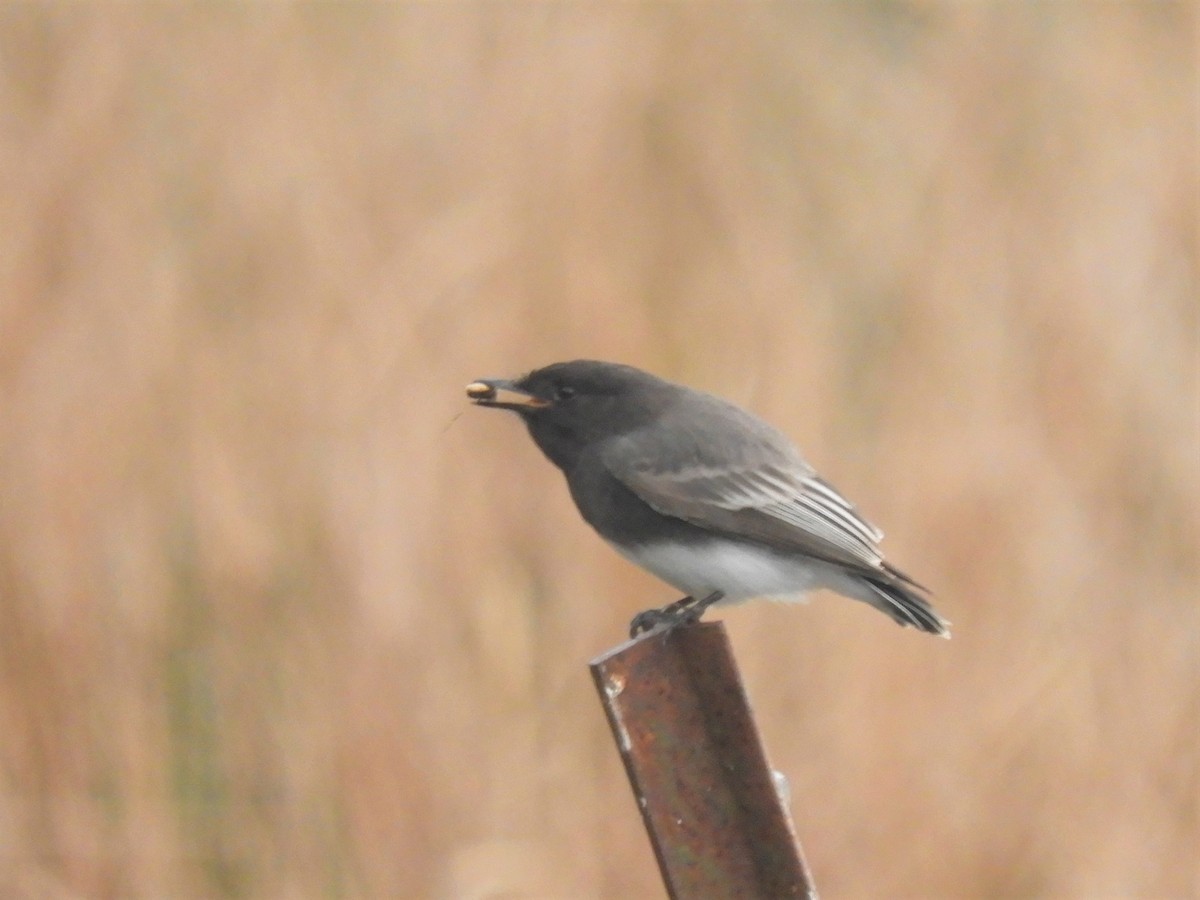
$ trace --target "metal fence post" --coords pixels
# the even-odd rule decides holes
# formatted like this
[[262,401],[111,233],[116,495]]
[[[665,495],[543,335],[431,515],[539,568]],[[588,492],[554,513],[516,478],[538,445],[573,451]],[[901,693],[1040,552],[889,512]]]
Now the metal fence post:
[[716,622],[681,627],[667,634],[652,632],[610,650],[591,662],[590,667],[670,896],[681,899],[817,897],[787,808],[765,755],[723,624]]

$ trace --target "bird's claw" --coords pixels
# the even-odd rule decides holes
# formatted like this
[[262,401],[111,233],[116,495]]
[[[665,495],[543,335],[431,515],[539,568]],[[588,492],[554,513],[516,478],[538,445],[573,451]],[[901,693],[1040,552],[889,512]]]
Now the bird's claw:
[[665,610],[656,608],[638,613],[630,622],[630,639],[635,638],[642,634],[653,630],[666,622],[669,617],[665,615]]
[[646,610],[636,615],[630,622],[630,638],[636,638],[642,634],[661,628],[667,634],[679,627],[693,624],[699,621],[706,609],[722,596],[719,591],[700,600],[688,596],[663,607]]
[[642,634],[662,628],[669,632],[680,626],[694,623],[699,620],[702,610],[678,609],[673,604],[666,607],[646,610],[635,616],[630,623],[630,637],[635,638]]

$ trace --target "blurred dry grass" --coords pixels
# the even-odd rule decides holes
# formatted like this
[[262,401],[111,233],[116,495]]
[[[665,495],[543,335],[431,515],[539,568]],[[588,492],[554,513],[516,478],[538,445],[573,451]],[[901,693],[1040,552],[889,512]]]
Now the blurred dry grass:
[[618,559],[578,522],[558,477],[511,420],[463,409],[464,382],[580,355],[626,360],[748,403],[792,433],[821,470],[888,528],[891,555],[932,586],[957,631],[949,644],[902,631],[861,605],[823,597],[806,609],[753,604],[726,614],[774,762],[791,777],[799,829],[825,896],[1195,897],[1200,709],[1196,10],[1190,3],[820,4],[736,7],[540,5],[88,6],[9,4],[0,9],[0,894],[15,897],[655,897],[658,878],[583,665],[619,638],[630,614],[671,594]]

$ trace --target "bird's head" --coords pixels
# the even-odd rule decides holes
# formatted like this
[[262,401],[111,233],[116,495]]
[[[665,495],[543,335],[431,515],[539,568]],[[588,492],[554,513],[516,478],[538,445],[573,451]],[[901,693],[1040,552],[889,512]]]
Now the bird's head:
[[514,411],[522,417],[534,439],[549,458],[566,469],[586,446],[633,430],[653,420],[669,400],[675,386],[630,366],[589,360],[576,360],[548,365],[515,379],[480,379],[466,386],[467,395],[476,405]]

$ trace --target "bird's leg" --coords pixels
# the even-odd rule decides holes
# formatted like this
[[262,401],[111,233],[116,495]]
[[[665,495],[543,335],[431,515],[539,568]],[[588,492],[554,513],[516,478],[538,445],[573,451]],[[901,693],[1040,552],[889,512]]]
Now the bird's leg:
[[693,624],[699,620],[707,608],[722,599],[725,594],[721,591],[715,591],[698,600],[689,595],[663,607],[644,611],[635,616],[630,624],[630,638],[636,638],[639,634],[653,630],[662,626],[668,632],[682,625]]
[[630,624],[630,634],[631,638],[665,624],[679,624],[691,605],[697,602],[690,596],[685,596],[679,600],[660,608],[655,608],[643,611],[634,617]]

